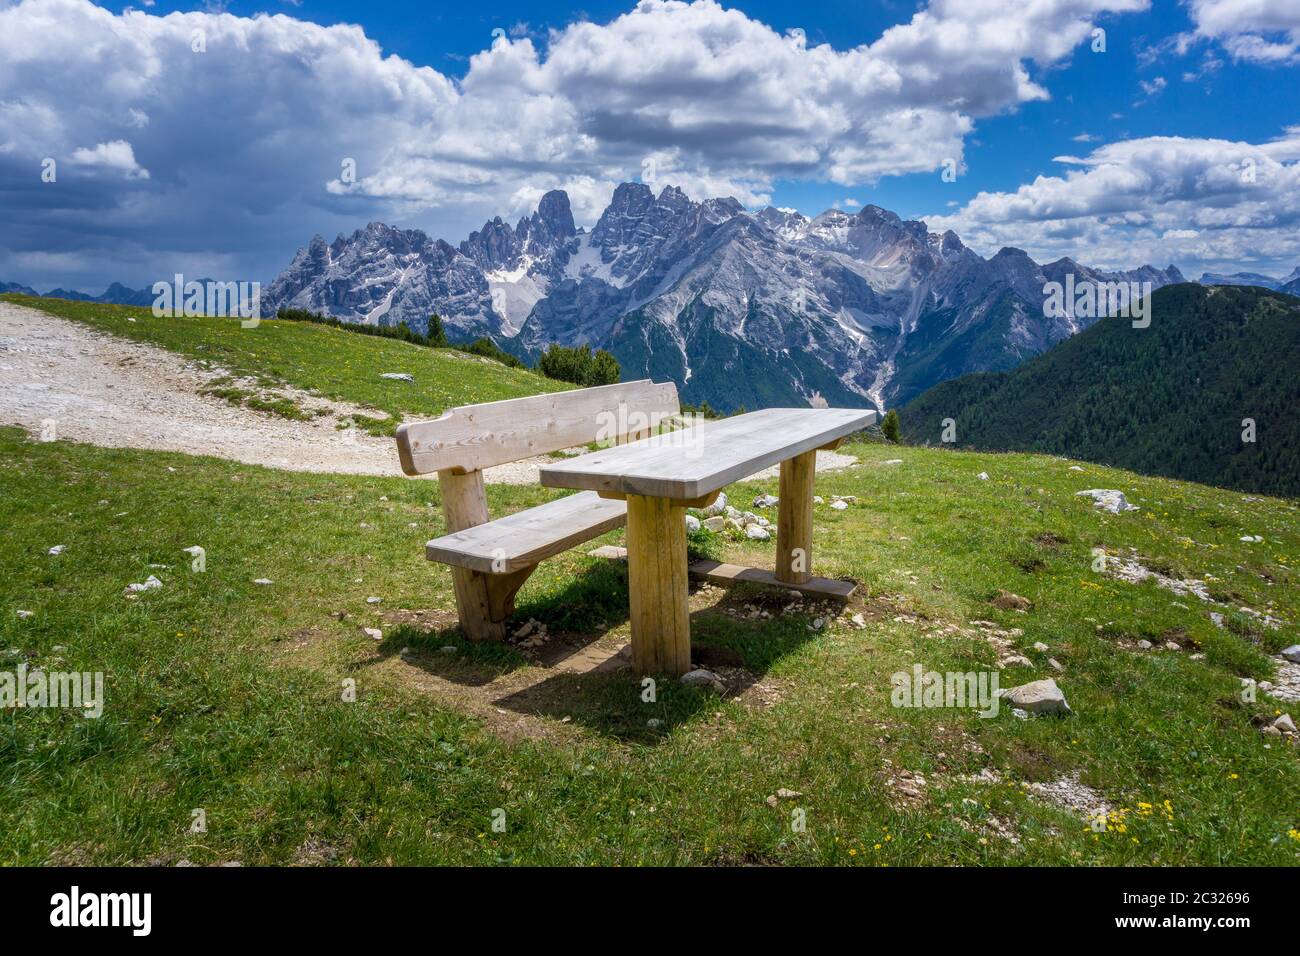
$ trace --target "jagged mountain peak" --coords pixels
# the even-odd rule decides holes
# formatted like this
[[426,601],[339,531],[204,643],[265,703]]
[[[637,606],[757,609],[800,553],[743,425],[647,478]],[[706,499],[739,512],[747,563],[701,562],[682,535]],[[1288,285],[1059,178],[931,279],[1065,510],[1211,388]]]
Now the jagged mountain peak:
[[544,225],[551,236],[562,239],[570,238],[576,234],[576,228],[567,191],[557,189],[545,193],[539,202],[537,210],[529,221],[539,226]]
[[[373,223],[331,244],[314,237],[262,296],[265,307],[298,306],[356,321],[425,327],[429,313],[438,311],[453,337],[489,335],[517,354],[532,358],[549,342],[609,348],[622,361],[625,377],[674,378],[685,401],[707,401],[719,408],[801,403],[817,392],[833,404],[887,406],[953,374],[1012,365],[1078,331],[1086,322],[1059,323],[1041,318],[1044,273],[1084,268],[1068,257],[1040,267],[1022,249],[1004,248],[987,261],[965,246],[955,233],[931,234],[925,224],[872,204],[852,213],[832,208],[811,219],[796,210],[770,206],[750,213],[733,197],[692,200],[679,186],[621,182],[590,232],[577,228],[566,191],[550,190],[514,225],[495,215],[456,246],[421,232]],[[1145,267],[1132,273],[1162,285],[1178,272]]]

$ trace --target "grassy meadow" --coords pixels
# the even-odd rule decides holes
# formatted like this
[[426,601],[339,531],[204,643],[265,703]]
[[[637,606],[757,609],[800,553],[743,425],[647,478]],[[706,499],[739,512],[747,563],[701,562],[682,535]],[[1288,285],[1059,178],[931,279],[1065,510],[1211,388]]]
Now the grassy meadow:
[[[1295,503],[1039,456],[848,444],[859,465],[818,476],[817,494],[857,496],[845,511],[816,506],[814,570],[861,583],[846,607],[811,605],[772,588],[697,589],[692,597],[693,647],[726,681],[725,695],[661,680],[652,704],[629,669],[568,667],[575,658],[609,656],[628,638],[626,569],[573,550],[543,564],[518,595],[516,622],[542,621],[550,638],[539,648],[468,644],[457,632],[449,571],[424,561],[422,543],[443,530],[435,481],[292,473],[204,457],[38,441],[15,428],[0,428],[0,667],[104,672],[107,702],[98,720],[59,709],[0,709],[0,864],[374,864],[1295,865],[1300,859],[1300,749],[1257,728],[1296,704],[1242,699],[1241,677],[1274,677],[1273,651],[1297,641],[1300,510]],[[145,320],[143,310],[41,302],[55,313],[222,365],[403,415],[541,389],[545,379],[420,347],[302,324],[267,322],[253,332],[211,320]],[[1069,698],[1071,716],[1020,719],[1006,706],[987,720],[971,709],[892,707],[891,675],[902,670],[987,671],[1010,652],[1024,660],[1001,668],[1003,688],[1051,675]],[[1176,577],[1201,579],[1220,606],[1093,571],[1094,547]],[[770,567],[773,544],[708,537],[695,544],[718,558]],[[536,487],[489,486],[494,515],[544,502],[556,493]],[[1142,510],[1108,516],[1075,491],[1118,487]],[[1060,794],[1082,790],[1106,808],[1101,829]],[[738,507],[777,489],[774,478],[727,489]],[[428,390],[400,391],[373,373],[410,370]],[[1033,602],[1025,613],[992,604],[1001,589]],[[130,598],[122,590],[153,573],[164,585]],[[1270,629],[1238,607],[1272,615],[1282,626]],[[193,570],[190,546],[204,548],[206,569]]]

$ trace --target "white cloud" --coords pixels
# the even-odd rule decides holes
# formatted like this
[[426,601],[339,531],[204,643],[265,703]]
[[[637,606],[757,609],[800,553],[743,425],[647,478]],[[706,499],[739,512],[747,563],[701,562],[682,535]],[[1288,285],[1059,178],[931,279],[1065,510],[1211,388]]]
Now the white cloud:
[[1106,266],[1179,263],[1194,269],[1256,264],[1264,271],[1288,272],[1300,259],[1300,126],[1272,140],[1256,144],[1215,139],[1151,137],[1106,144],[1084,157],[1062,156],[1056,160],[1069,168],[1061,176],[1041,176],[1011,192],[981,192],[953,214],[925,217],[932,230],[953,229],[975,248],[988,255],[1007,244],[1023,248],[1041,262],[1067,255],[1088,263]]
[[148,179],[150,175],[148,170],[140,167],[135,158],[133,148],[129,142],[122,140],[115,140],[110,142],[97,144],[94,148],[76,148],[72,154],[72,162],[84,167],[99,167],[122,175],[130,179]]
[[1142,90],[1143,96],[1138,102],[1142,102],[1155,97],[1164,90],[1167,85],[1165,78],[1161,76],[1156,76],[1151,81],[1139,80],[1139,86]]
[[[578,216],[590,222],[617,181],[642,178],[643,162],[657,163],[657,182],[679,184],[691,195],[733,195],[747,203],[766,202],[777,179],[827,181],[852,188],[891,175],[934,171],[949,157],[962,164],[964,143],[978,119],[1049,97],[1041,76],[1086,41],[1098,16],[1146,9],[1149,0],[1038,0],[1013,6],[991,0],[936,0],[871,43],[844,50],[807,42],[712,1],[645,0],[607,24],[577,22],[550,33],[541,46],[521,28],[473,56],[461,80],[384,53],[358,26],[321,26],[284,15],[245,17],[196,11],[159,16],[129,8],[117,14],[84,0],[0,0],[0,127],[12,148],[0,161],[0,185],[21,184],[19,208],[42,209],[50,196],[26,185],[40,156],[73,157],[78,149],[111,150],[60,181],[60,236],[104,243],[86,258],[107,271],[126,237],[152,236],[160,248],[222,254],[241,248],[243,269],[267,279],[313,231],[329,232],[378,217],[456,238],[504,207],[558,186],[572,190]],[[55,240],[35,224],[11,233],[6,241],[29,252]],[[341,179],[344,158],[356,160],[356,181]],[[194,31],[203,31],[207,53],[192,52]],[[121,173],[114,188],[101,175],[109,167]],[[130,167],[117,143],[130,145]]]
[[1194,24],[1196,37],[1218,40],[1233,58],[1269,65],[1286,65],[1300,63],[1300,0],[1189,0],[1189,14]]

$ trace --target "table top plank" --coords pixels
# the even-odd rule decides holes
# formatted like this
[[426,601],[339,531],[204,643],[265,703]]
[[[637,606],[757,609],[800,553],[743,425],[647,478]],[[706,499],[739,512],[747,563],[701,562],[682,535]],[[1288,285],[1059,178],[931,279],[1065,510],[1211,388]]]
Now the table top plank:
[[769,408],[643,439],[540,467],[540,483],[547,486],[682,499],[698,498],[794,456],[821,447],[873,424],[877,412],[859,409],[807,408]]

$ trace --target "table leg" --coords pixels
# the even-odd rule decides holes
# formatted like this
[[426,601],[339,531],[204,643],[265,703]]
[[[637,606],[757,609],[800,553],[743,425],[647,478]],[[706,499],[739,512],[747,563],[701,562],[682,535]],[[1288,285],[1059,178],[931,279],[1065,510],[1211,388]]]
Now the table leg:
[[627,540],[633,668],[637,675],[666,674],[677,677],[691,670],[685,517],[685,508],[667,499],[629,494],[627,498]]
[[801,585],[811,577],[813,502],[816,451],[809,451],[781,463],[780,467],[777,542],[774,574],[779,581]]

